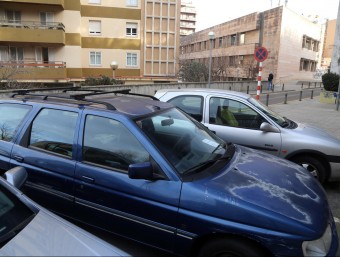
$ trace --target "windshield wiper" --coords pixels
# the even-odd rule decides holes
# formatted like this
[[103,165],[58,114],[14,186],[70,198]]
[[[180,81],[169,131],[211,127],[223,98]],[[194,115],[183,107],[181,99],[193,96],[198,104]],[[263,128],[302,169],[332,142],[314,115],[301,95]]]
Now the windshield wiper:
[[225,142],[221,144],[218,144],[218,145],[212,152],[213,155],[219,148],[225,148],[226,147],[226,143]]
[[227,160],[231,159],[235,152],[235,145],[231,143],[225,144],[227,143],[222,143],[224,144],[219,144],[214,150],[213,152],[217,150],[219,147],[223,147],[224,149],[227,145],[227,148],[224,154],[220,157],[216,159],[213,159],[202,162],[195,166],[185,171],[184,171],[182,175],[187,175],[195,173],[197,173],[203,169],[208,165],[222,160]]
[[35,216],[35,214],[33,214],[9,231],[5,234],[1,236],[0,237],[0,247],[1,247],[11,240],[13,238],[23,229],[32,221]]

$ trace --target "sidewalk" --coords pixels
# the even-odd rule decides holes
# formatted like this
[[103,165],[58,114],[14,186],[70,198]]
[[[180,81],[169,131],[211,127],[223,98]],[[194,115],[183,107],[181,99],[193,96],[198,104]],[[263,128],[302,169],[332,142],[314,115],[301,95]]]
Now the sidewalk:
[[338,112],[335,104],[327,104],[319,102],[319,97],[314,97],[313,99],[307,98],[300,101],[291,101],[287,104],[274,104],[269,106],[270,109],[278,113],[282,116],[284,116],[296,122],[307,123],[312,124],[321,128],[322,128],[339,139],[340,139],[340,107]]

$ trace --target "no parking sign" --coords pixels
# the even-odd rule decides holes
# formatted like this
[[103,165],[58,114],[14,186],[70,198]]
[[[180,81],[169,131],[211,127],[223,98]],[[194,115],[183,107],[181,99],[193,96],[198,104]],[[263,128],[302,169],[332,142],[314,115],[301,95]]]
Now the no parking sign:
[[259,61],[257,62],[262,62],[267,59],[268,55],[268,50],[264,47],[258,47],[255,49],[254,56],[255,60]]

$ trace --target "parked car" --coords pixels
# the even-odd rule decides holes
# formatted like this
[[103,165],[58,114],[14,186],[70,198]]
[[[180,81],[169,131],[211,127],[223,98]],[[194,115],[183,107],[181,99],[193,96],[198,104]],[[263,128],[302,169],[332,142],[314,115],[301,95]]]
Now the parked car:
[[27,169],[29,178],[22,189],[32,198],[55,212],[177,255],[210,256],[232,255],[237,256],[263,256],[267,255],[284,256],[333,256],[338,249],[338,237],[325,192],[318,182],[302,167],[286,160],[245,147],[226,143],[191,117],[170,104],[156,100],[151,96],[132,95],[125,91],[102,92],[98,91],[81,91],[73,89],[62,94],[50,94],[46,92],[20,91],[9,99],[0,100],[0,126],[2,130],[0,142],[0,164],[2,169],[20,165]]
[[260,150],[287,159],[305,167],[308,171],[322,183],[328,180],[340,180],[340,140],[317,127],[293,121],[274,112],[264,105],[247,94],[238,92],[214,89],[191,89],[163,89],[158,91],[154,96],[160,100],[174,104],[213,131],[221,138],[226,141]]
[[15,167],[5,173],[6,180],[0,176],[0,255],[3,256],[125,256],[129,256],[127,253],[89,233],[52,213],[36,203],[23,194],[15,187],[19,187],[24,183],[27,176],[26,170],[21,167]]

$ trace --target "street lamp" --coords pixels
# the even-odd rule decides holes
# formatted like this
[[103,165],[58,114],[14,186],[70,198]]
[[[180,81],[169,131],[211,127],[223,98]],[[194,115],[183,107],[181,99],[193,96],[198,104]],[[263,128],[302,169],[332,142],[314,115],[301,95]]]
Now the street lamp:
[[208,34],[210,41],[210,49],[209,64],[209,71],[208,82],[208,86],[210,89],[211,77],[211,73],[212,57],[212,45],[213,41],[215,38],[215,33],[212,31],[211,30]]
[[110,66],[113,71],[113,79],[115,79],[115,71],[118,67],[118,63],[116,61],[112,61],[110,64]]

